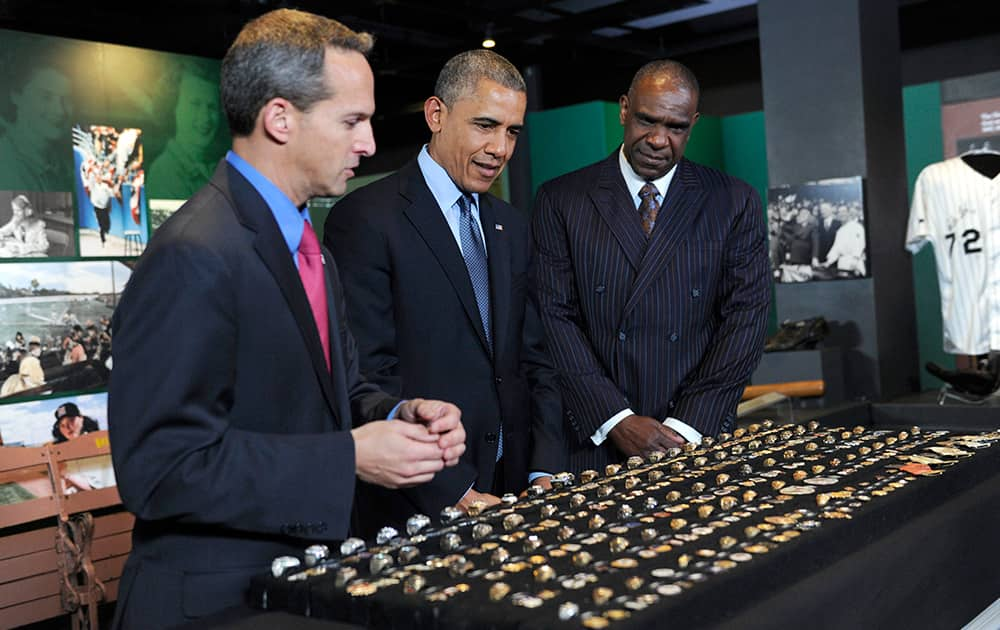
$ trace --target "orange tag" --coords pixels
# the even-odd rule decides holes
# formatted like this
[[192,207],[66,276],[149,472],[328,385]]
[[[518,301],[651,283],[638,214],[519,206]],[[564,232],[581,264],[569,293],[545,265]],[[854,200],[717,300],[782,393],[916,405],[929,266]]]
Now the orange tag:
[[933,470],[927,464],[910,463],[899,467],[899,470],[916,475],[928,475],[933,473]]

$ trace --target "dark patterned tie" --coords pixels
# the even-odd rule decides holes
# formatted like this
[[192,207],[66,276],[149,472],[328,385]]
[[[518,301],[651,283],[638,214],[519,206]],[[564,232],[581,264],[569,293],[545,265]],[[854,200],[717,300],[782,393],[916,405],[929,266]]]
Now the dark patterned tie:
[[310,223],[306,220],[297,253],[298,259],[298,269],[315,321],[321,342],[324,356],[328,370],[330,370],[330,347],[328,311],[323,258],[321,249],[316,235]]
[[[493,349],[492,344],[490,306],[490,290],[487,258],[485,248],[477,221],[472,212],[472,203],[468,196],[463,194],[458,201],[461,210],[460,223],[460,239],[463,256],[468,269],[483,326],[488,347],[492,356]],[[501,424],[498,434],[498,446],[496,460],[499,461],[503,453],[503,433]]]
[[463,256],[469,273],[484,330],[487,343],[492,354],[489,280],[487,259],[485,249],[476,218],[472,214],[472,205],[467,195],[462,195],[459,200],[461,212],[460,225],[460,239]]
[[658,192],[655,186],[651,183],[647,183],[640,189],[639,194],[641,201],[639,207],[640,216],[643,228],[647,235],[650,235],[654,227],[660,207],[660,205],[657,199]]

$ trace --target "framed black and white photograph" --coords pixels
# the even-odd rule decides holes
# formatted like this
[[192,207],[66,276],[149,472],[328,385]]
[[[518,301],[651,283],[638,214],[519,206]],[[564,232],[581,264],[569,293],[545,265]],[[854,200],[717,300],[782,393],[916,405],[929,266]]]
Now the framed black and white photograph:
[[120,261],[10,263],[3,265],[3,274],[0,278],[0,400],[58,395],[66,392],[93,391],[105,388],[112,367],[110,319],[123,289],[131,276],[131,269]]
[[0,259],[21,259],[74,257],[76,253],[74,211],[71,192],[0,191]]
[[791,283],[868,277],[870,273],[867,254],[866,224],[863,193],[863,179],[859,176],[829,179],[771,188],[768,192],[768,223],[772,268],[776,282]]

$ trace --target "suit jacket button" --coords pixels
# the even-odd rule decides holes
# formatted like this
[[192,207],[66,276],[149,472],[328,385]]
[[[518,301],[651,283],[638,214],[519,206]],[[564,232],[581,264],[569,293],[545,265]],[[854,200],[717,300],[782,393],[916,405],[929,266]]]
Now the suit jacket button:
[[601,293],[605,292],[606,288],[605,285],[601,284],[603,285],[598,285],[595,289],[596,294],[597,293]]
[[497,434],[492,432],[490,433],[485,434],[485,439],[486,443],[491,444],[495,444],[497,441]]
[[503,378],[498,376],[495,379],[496,384],[502,384],[503,382]]
[[620,341],[624,342],[626,339],[626,335],[624,331],[620,331],[618,337]]
[[672,333],[669,338],[671,342],[676,342],[678,338],[678,337],[677,333]]
[[692,297],[696,298],[700,297],[701,293],[700,289],[693,289],[691,293]]

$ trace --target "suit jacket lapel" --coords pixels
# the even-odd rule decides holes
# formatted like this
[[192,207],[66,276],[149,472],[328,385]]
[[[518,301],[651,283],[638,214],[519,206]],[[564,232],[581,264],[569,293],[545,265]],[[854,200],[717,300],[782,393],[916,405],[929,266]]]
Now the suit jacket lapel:
[[701,210],[706,192],[694,176],[687,161],[682,159],[667,191],[641,263],[633,289],[625,308],[626,313],[634,307],[642,295],[662,272],[665,266],[675,253],[677,248],[686,238],[690,227]]
[[[325,399],[340,422],[350,424],[350,418],[339,418],[343,409],[338,409],[337,400],[334,394],[331,375],[322,354],[322,346],[310,306],[297,271],[273,215],[263,199],[241,174],[223,161],[219,169],[226,168],[226,177],[236,212],[242,223],[256,233],[254,244],[255,249],[274,278],[284,297],[304,339],[316,376],[320,382]],[[331,326],[331,351],[334,347],[333,340],[340,332],[332,325],[335,314],[328,271],[327,276],[327,288]]]
[[400,194],[410,202],[404,211],[407,217],[421,236],[441,266],[453,287],[469,319],[478,333],[484,349],[488,348],[475,296],[469,276],[469,272],[457,243],[435,199],[427,186],[416,160],[412,160],[400,172]]
[[[327,399],[336,405],[338,429],[350,429],[353,425],[350,407],[350,402],[346,379],[339,376],[330,377],[333,375],[347,375],[347,369],[344,363],[345,352],[342,343],[341,326],[346,324],[340,320],[337,298],[343,293],[333,256],[325,246],[321,246],[326,264],[324,268],[327,291],[330,349],[330,371],[323,383],[329,382],[333,397]],[[325,374],[325,366],[320,366],[324,369]],[[316,364],[314,358],[314,369]]]
[[511,277],[510,244],[505,232],[497,229],[497,217],[490,195],[480,193],[479,200],[480,219],[485,237],[488,260],[491,295],[491,319],[493,331],[493,347],[495,356],[505,345],[510,306]]
[[636,210],[636,206],[626,186],[620,171],[618,160],[618,149],[602,163],[596,187],[591,190],[589,194],[597,210],[615,237],[632,267],[637,270],[640,266],[646,246],[646,240]]

